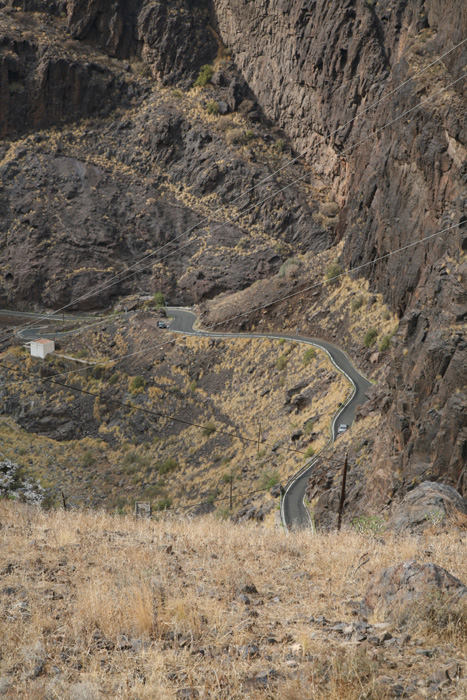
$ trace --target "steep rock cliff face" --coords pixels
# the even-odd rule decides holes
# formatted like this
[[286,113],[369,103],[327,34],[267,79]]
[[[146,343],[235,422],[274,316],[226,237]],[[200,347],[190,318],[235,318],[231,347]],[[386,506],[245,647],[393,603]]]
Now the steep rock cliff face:
[[106,0],[68,0],[68,17],[70,30],[73,37],[87,42],[113,56],[127,59],[134,55],[145,61],[153,75],[168,82],[190,80],[202,64],[210,63],[217,54],[218,46],[215,36],[209,26],[209,5],[202,0],[173,0],[169,2],[151,3],[144,0],[128,0],[124,2],[110,3]]
[[[341,213],[338,229],[345,241],[343,261],[349,268],[368,262],[467,218],[467,132],[465,86],[466,43],[393,94],[395,89],[465,38],[467,27],[467,6],[460,0],[445,3],[438,0],[395,0],[383,4],[351,0],[344,2],[252,2],[215,0],[218,28],[225,43],[233,49],[237,63],[266,114],[282,126],[295,145],[315,167],[329,176]],[[467,313],[466,224],[449,233],[385,259],[363,271],[402,319],[393,366],[388,369],[386,384],[376,391],[373,401],[385,414],[381,435],[373,452],[373,476],[368,476],[369,505],[389,500],[399,490],[405,490],[424,478],[442,479],[463,488],[467,454],[467,371],[465,321]],[[454,80],[456,84],[442,92]]]
[[73,46],[64,41],[65,19],[44,13],[24,13],[1,8],[0,37],[0,138],[32,130],[38,130],[56,124],[78,120],[93,115],[107,116],[117,103],[128,103],[128,86],[124,76],[90,55],[84,50],[77,56]]
[[[292,169],[287,175],[262,182],[287,156],[274,150],[274,133],[260,123],[248,87],[229,60],[219,63],[215,84],[198,93],[173,92],[152,79],[140,56],[129,62],[107,56],[87,43],[99,39],[88,29],[96,19],[93,3],[69,5],[71,27],[85,33],[86,41],[69,37],[66,19],[60,15],[63,3],[16,2],[14,7],[0,8],[0,24],[3,40],[0,51],[0,124],[4,138],[0,143],[0,304],[9,305],[43,304],[52,309],[79,298],[79,308],[106,306],[119,294],[163,289],[173,302],[191,303],[250,285],[259,278],[273,274],[293,250],[326,248],[333,240],[332,228],[313,217],[318,205],[308,201],[308,186],[290,183],[303,171]],[[192,51],[187,53],[186,76],[190,76],[190,61],[205,60],[189,21],[177,44],[170,22],[160,22],[146,38],[155,47],[171,41],[174,49],[192,41]],[[124,275],[112,285],[104,283],[160,245],[162,255],[150,256],[139,274]],[[208,102],[223,102],[231,111],[244,105],[240,113],[222,120],[207,113]],[[219,215],[207,216],[256,184],[255,188]],[[269,199],[270,189],[288,183],[292,184],[279,198]],[[102,284],[97,294],[87,296],[87,290]],[[259,213],[250,207],[266,198]],[[139,19],[148,8],[141,2]],[[201,220],[205,224],[188,236]],[[237,221],[242,208],[249,211]]]

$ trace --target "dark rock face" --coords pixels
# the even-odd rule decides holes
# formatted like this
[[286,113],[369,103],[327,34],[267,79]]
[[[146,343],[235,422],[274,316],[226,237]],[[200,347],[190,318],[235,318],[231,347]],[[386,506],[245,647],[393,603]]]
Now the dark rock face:
[[412,491],[408,493],[394,511],[387,526],[396,533],[409,532],[419,532],[430,526],[441,527],[450,526],[460,517],[467,515],[467,502],[450,486],[434,482],[424,482]]
[[467,587],[460,581],[443,568],[431,563],[421,564],[413,560],[409,560],[388,568],[374,577],[366,591],[361,605],[362,613],[368,615],[376,609],[385,609],[388,615],[399,615],[407,605],[426,600],[436,600],[436,596],[448,597],[452,605],[467,596]]
[[217,53],[217,41],[209,27],[209,12],[207,4],[201,0],[172,2],[149,3],[144,0],[120,0],[111,4],[104,0],[73,0],[68,3],[69,10],[68,21],[71,34],[74,38],[85,41],[112,56],[122,59],[128,59],[135,56],[140,58],[149,66],[154,77],[163,78],[169,83],[183,79],[192,78],[203,64],[211,63]]
[[[215,0],[217,22],[222,38],[233,49],[237,63],[266,115],[281,125],[299,151],[305,151],[313,166],[330,175],[335,200],[342,206],[338,230],[345,239],[343,262],[346,267],[358,266],[466,219],[467,112],[463,79],[434,99],[427,100],[464,74],[467,57],[466,44],[446,55],[439,70],[433,66],[392,95],[394,90],[465,38],[467,30],[467,7],[461,0],[448,3],[397,0],[381,5],[362,2],[268,2],[267,11],[262,0],[252,2]],[[462,262],[465,226],[380,261],[363,271],[402,319],[401,339],[379,403],[386,416],[383,434],[374,451],[375,468],[367,486],[377,501],[393,496],[393,473],[402,472],[398,488],[403,492],[416,479],[442,479],[466,492],[467,428],[466,359],[465,320],[467,312],[467,268]],[[457,273],[450,276],[446,258],[454,259]],[[397,118],[411,110],[403,120]]]
[[117,77],[109,67],[97,62],[86,60],[86,56],[74,57],[71,47],[63,46],[62,20],[45,15],[26,14],[9,12],[5,9],[1,11],[0,38],[0,138],[32,129],[37,130],[53,125],[88,117],[93,114],[106,116],[127,93],[128,87],[123,77]]

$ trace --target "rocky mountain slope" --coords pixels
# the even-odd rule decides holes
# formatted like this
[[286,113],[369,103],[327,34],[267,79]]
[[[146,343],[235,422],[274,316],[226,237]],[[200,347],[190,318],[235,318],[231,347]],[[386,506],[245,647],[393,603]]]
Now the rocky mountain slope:
[[[465,89],[466,43],[436,62],[466,36],[467,10],[462,0],[349,0],[345,2],[262,0],[133,2],[3,0],[1,7],[0,130],[2,297],[4,303],[58,305],[80,296],[159,244],[170,244],[171,258],[155,258],[145,272],[81,303],[90,306],[109,304],[113,295],[139,288],[168,290],[173,301],[200,301],[249,288],[258,278],[270,279],[289,256],[329,250],[345,269],[368,262],[454,224],[460,225],[452,231],[362,270],[373,293],[379,292],[401,322],[367,410],[378,418],[377,436],[361,478],[369,509],[391,502],[420,481],[440,479],[467,493],[467,350],[465,328],[467,313],[467,134]],[[228,203],[228,219],[300,177],[304,179],[230,225],[205,225],[187,249],[180,233],[198,223],[220,204]],[[296,321],[311,333],[317,329],[315,309],[303,319],[302,309],[316,303],[305,294],[261,315],[264,325]],[[305,152],[303,159],[234,203],[236,197],[285,163],[292,152]],[[191,86],[205,63],[213,64],[212,81],[204,88]],[[290,283],[296,292],[311,281],[299,272]],[[342,318],[330,315],[328,332],[338,334]]]

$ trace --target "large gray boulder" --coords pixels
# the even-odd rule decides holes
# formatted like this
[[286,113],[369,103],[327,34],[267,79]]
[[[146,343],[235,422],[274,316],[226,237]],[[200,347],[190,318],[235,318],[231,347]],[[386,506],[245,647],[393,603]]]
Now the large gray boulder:
[[395,533],[409,532],[419,532],[430,526],[443,527],[450,526],[467,515],[467,503],[453,487],[440,483],[427,481],[408,493],[393,512],[387,527]]
[[423,603],[449,602],[449,607],[453,610],[458,603],[463,599],[467,602],[467,588],[462,582],[440,566],[432,563],[420,563],[414,560],[409,560],[383,570],[373,578],[364,595],[361,605],[361,613],[367,617],[375,611],[385,614],[389,618],[403,616],[414,608],[414,604]]

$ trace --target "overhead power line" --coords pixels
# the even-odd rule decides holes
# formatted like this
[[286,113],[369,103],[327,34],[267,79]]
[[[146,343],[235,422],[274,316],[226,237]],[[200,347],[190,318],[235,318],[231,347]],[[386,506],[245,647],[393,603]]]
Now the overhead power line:
[[[462,76],[448,84],[436,93],[426,98],[414,106],[385,124],[356,143],[352,145],[340,153],[340,157],[350,153],[353,149],[374,137],[388,127],[407,116],[420,107],[433,100],[447,90],[462,80],[467,77],[467,71]],[[242,211],[236,216],[214,227],[211,231],[211,233],[221,229],[227,224],[232,224],[253,210],[257,209],[270,200],[289,189],[294,185],[304,180],[309,177],[309,172],[306,173],[265,197],[259,202],[253,204],[248,208]],[[104,290],[114,286],[114,284],[122,282],[150,267],[153,263],[150,263],[113,282],[109,279],[108,283],[103,283],[99,290]],[[159,258],[158,263],[175,254],[191,245],[198,240],[197,235],[185,244]],[[185,234],[180,234],[178,238]],[[77,302],[70,302],[70,304]]]
[[[458,223],[440,231],[388,253],[378,258],[339,274],[331,280],[325,280],[298,291],[231,317],[211,325],[210,329],[248,315],[254,312],[291,298],[343,277],[407,249],[433,238],[444,234],[462,225]],[[127,402],[114,398],[108,399],[99,394],[63,383],[55,380],[59,375],[48,378],[35,377],[31,379],[21,379],[20,382],[29,383],[44,382],[97,398],[107,403],[112,403],[138,410],[149,415],[204,430],[206,426],[158,411],[152,410],[131,402]],[[258,438],[252,438],[225,430],[215,428],[212,432],[249,443],[256,443]],[[124,359],[145,353],[157,346],[154,344],[139,351],[125,355],[109,362],[120,362]],[[277,452],[284,451],[302,455],[312,459],[305,451],[279,445]],[[86,367],[81,370],[73,370],[63,374],[75,374],[81,371],[89,370],[96,366],[108,364],[109,360]],[[263,442],[261,444],[272,449],[274,445]],[[0,366],[9,371],[11,368],[0,362]],[[202,333],[208,331],[201,331],[200,337],[203,337]],[[173,341],[166,341],[166,345]]]
[[[390,97],[448,55],[467,42],[466,38],[447,51],[381,98],[367,107],[362,111],[314,144],[308,147],[302,152],[265,178],[242,193],[230,202],[219,207],[195,225],[187,229],[167,243],[148,254],[132,265],[100,285],[96,285],[89,291],[56,310],[50,316],[57,314],[102,290],[128,279],[131,275],[121,278],[119,276],[131,270],[136,270],[133,274],[137,274],[147,267],[139,268],[140,264],[170,245],[183,236],[188,234],[211,219],[216,215],[268,181],[315,148],[321,145],[341,130],[347,127],[382,102]],[[247,210],[242,212],[236,217],[218,226],[223,226],[227,223],[233,223],[253,208],[260,206],[272,197],[267,197],[266,199],[254,205]],[[294,181],[287,186],[277,191],[274,196],[305,178],[301,177]],[[446,89],[459,81],[455,81],[445,88]]]
[[[355,273],[364,268],[374,265],[391,256],[432,239],[443,235],[457,228],[463,224],[459,222],[449,227],[394,250],[384,255],[338,274],[329,280],[326,279],[292,293],[288,294],[252,308],[246,311],[214,323],[199,332],[199,338],[210,336],[205,335],[216,328],[227,324],[233,321],[287,300],[336,281],[341,278]],[[172,339],[162,343],[158,342],[145,347],[140,350],[125,354],[115,358],[111,358],[94,363],[80,369],[75,369],[53,375],[51,378],[36,377],[29,379],[20,380],[26,383],[35,383],[79,373],[89,371],[96,367],[111,364],[117,364],[126,359],[145,354],[156,348],[162,349],[172,343]]]
[[[107,398],[94,392],[57,381],[51,378],[43,378],[42,382],[53,384],[63,388],[96,398],[108,404],[115,404],[120,405],[126,408],[134,409],[146,414],[169,421],[178,423],[205,431],[207,426],[159,411],[155,411],[129,401],[123,401],[113,397]],[[209,427],[210,432],[225,436],[237,440],[257,444],[257,438],[250,438],[239,433],[232,432],[215,427]],[[276,446],[262,441],[260,445],[275,449],[275,451],[286,451],[307,456],[305,451],[283,446]],[[12,369],[0,362],[0,366],[8,370]]]

